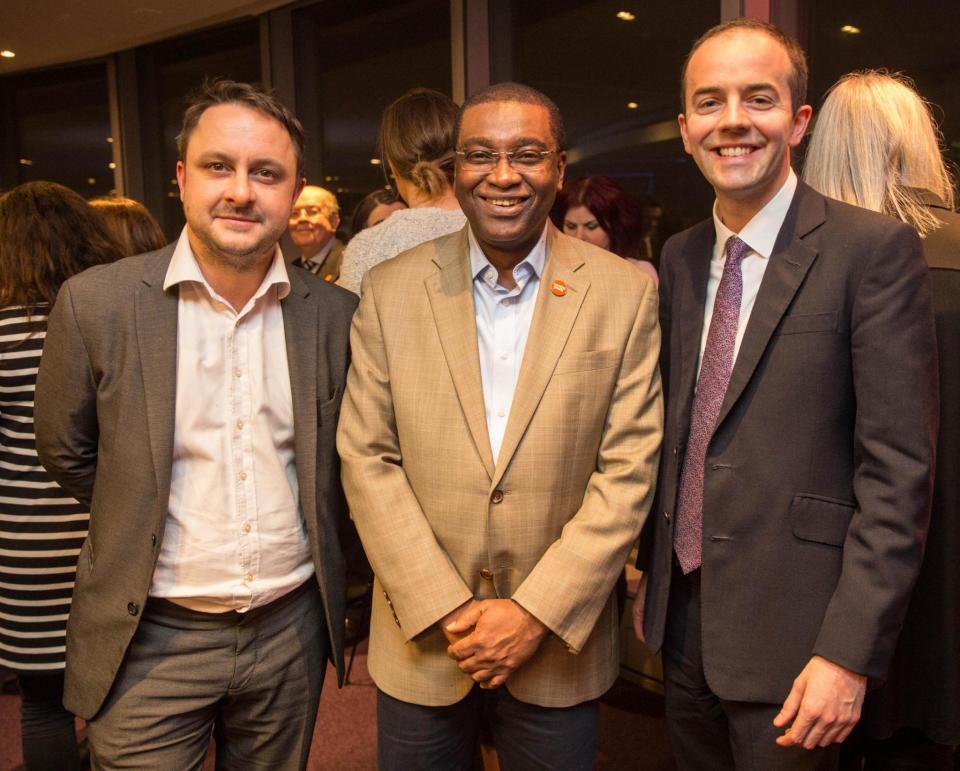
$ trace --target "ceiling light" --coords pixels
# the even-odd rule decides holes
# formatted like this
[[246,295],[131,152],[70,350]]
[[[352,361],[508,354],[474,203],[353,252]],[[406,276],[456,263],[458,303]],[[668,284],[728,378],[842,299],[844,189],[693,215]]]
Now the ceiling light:
[[633,110],[638,109],[639,106],[637,102],[631,101],[627,103],[627,108]]
[[33,161],[25,158],[21,158],[20,160],[19,158],[19,164],[22,165],[27,166],[31,166],[33,165]]
[[113,137],[107,137],[106,140],[107,143],[111,143],[111,145],[114,141]]
[[11,59],[15,57],[16,55],[14,51],[6,49],[2,49],[4,50],[0,50],[0,57]]
[[633,13],[625,10],[622,10],[616,13],[617,18],[623,21],[633,21],[637,18]]
[[378,158],[373,158],[369,160],[372,165],[380,165],[382,161]]
[[845,34],[853,35],[860,34],[861,32],[860,28],[849,24],[841,27],[841,32]]
[[87,183],[92,186],[96,184],[96,179],[92,177],[88,177],[90,178],[87,178]]
[[111,170],[116,169],[116,163],[114,162],[110,162],[108,165],[108,166]]

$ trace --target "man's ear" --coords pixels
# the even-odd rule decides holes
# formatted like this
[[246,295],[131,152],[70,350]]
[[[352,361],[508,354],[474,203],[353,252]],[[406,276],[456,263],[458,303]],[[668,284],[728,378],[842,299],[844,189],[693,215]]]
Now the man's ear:
[[300,178],[294,190],[293,199],[291,203],[291,209],[292,209],[303,190],[307,183],[307,179],[305,176]]
[[183,161],[178,161],[176,168],[176,177],[179,190],[179,196],[181,201],[183,201],[183,195],[185,176],[185,167]]
[[565,150],[563,151],[559,151],[557,155],[557,159],[559,175],[558,179],[557,190],[562,190],[566,166],[566,162],[567,154]]
[[341,220],[339,212],[333,212],[328,219],[329,219],[331,225],[333,230],[335,231],[340,227]]
[[793,123],[788,143],[791,148],[798,146],[804,137],[812,117],[812,107],[809,105],[802,105],[796,112],[793,118]]
[[687,154],[692,154],[689,143],[685,118],[685,114],[681,113],[678,116],[678,122],[683,144],[684,149]]

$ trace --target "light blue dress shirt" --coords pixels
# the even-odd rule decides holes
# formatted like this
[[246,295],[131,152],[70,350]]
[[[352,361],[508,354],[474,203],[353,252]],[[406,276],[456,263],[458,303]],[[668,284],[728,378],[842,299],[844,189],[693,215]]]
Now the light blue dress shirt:
[[510,291],[498,283],[498,271],[487,259],[471,231],[468,237],[481,374],[488,434],[494,463],[496,463],[502,443],[522,363],[546,256],[546,226],[542,235],[527,257],[512,269],[516,287]]

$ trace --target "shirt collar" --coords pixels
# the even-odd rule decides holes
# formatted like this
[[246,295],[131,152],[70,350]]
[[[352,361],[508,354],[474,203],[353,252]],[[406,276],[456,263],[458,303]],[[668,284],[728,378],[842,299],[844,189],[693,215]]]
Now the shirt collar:
[[[542,274],[546,259],[546,245],[547,223],[545,223],[540,237],[525,259],[514,267],[513,272],[515,279],[522,278],[526,280],[525,272],[532,271],[532,275],[539,278]],[[496,276],[496,270],[488,260],[472,231],[472,228],[468,227],[469,256],[471,267],[471,276],[475,279],[483,274],[489,266]]]
[[311,257],[308,257],[301,255],[302,262],[306,265],[311,264],[321,266],[330,253],[334,246],[336,241],[336,236],[331,236],[331,237],[321,249],[321,250]]
[[772,253],[776,240],[792,200],[798,184],[797,176],[791,168],[783,185],[777,193],[744,227],[739,233],[735,233],[721,221],[717,211],[716,200],[713,207],[713,218],[716,234],[716,244],[724,245],[730,236],[737,235],[747,244],[752,252],[767,260]]
[[[164,278],[163,290],[167,291],[172,286],[186,282],[200,283],[210,295],[227,304],[207,282],[200,269],[190,243],[186,227],[183,228]],[[262,297],[271,286],[276,285],[279,300],[284,298],[290,293],[290,283],[279,243],[275,248],[274,258],[261,284],[252,298],[251,302]]]

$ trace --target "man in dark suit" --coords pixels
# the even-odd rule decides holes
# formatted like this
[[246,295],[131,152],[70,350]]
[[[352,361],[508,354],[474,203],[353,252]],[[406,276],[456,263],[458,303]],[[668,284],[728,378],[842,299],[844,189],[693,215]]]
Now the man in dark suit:
[[936,419],[936,355],[926,270],[915,231],[891,220],[823,197],[797,181],[790,167],[790,150],[801,142],[812,112],[805,102],[806,62],[796,42],[773,26],[743,18],[711,29],[695,44],[684,67],[684,110],[679,119],[684,145],[717,193],[713,218],[668,240],[661,263],[662,372],[667,396],[665,439],[655,516],[648,518],[638,564],[648,577],[643,633],[651,649],[663,649],[667,716],[680,769],[802,769],[835,767],[837,748],[857,721],[868,680],[884,677],[919,564],[929,512]]
[[303,189],[290,213],[288,224],[290,238],[301,253],[292,264],[305,269],[329,282],[338,281],[345,244],[335,236],[340,223],[339,204],[335,195],[330,191],[318,186],[308,185]]
[[327,657],[342,670],[343,568],[337,533],[344,509],[335,445],[335,425],[348,364],[348,325],[356,302],[352,295],[284,262],[277,244],[304,179],[302,130],[293,115],[274,98],[246,84],[219,81],[204,87],[184,116],[177,173],[187,224],[176,245],[86,272],[64,285],[51,316],[36,396],[36,429],[39,458],[63,487],[91,508],[90,533],[82,548],[67,635],[65,705],[86,720],[95,768],[199,768],[214,731],[219,766],[305,768]]

